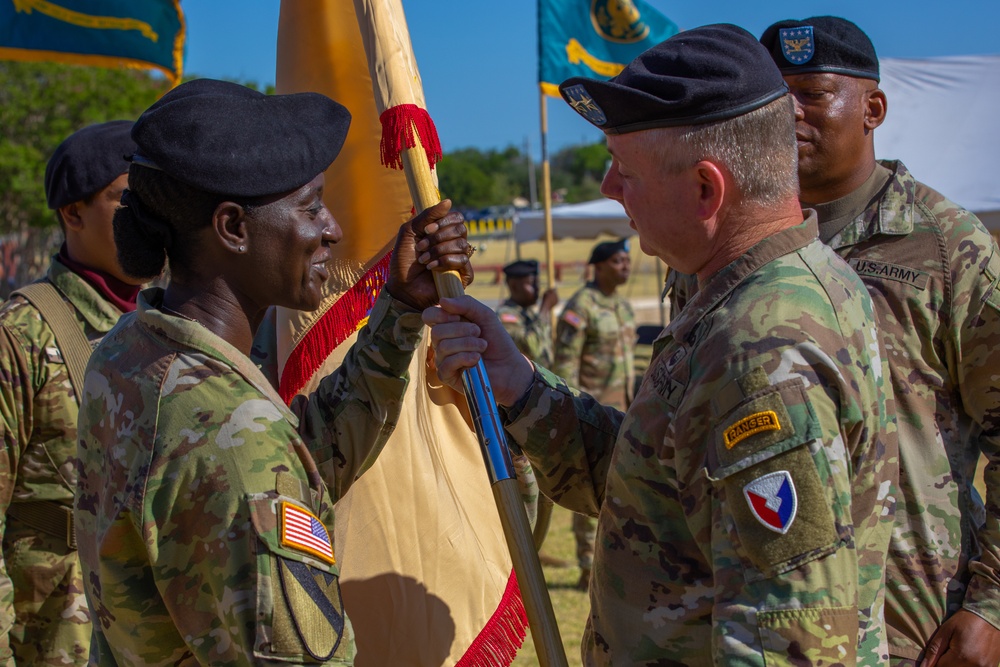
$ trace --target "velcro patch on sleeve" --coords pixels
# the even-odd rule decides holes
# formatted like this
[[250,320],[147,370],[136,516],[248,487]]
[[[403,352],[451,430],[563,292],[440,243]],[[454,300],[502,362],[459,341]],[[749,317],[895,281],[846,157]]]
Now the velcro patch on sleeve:
[[745,439],[755,434],[767,431],[780,431],[782,427],[777,413],[773,409],[754,413],[737,421],[724,430],[723,436],[726,447],[730,449]]
[[317,517],[307,510],[289,502],[281,501],[280,543],[283,547],[313,555],[330,564],[336,564],[332,543],[327,529]]
[[583,323],[582,318],[578,314],[571,310],[565,310],[562,315],[562,319],[573,327],[576,328],[580,328]]

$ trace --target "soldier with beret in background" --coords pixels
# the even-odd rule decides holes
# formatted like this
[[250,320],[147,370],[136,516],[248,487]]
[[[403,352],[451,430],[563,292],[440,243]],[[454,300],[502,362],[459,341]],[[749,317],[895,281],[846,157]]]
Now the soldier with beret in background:
[[524,360],[489,310],[468,297],[449,299],[426,311],[441,379],[460,387],[460,372],[482,359],[491,373],[493,392],[506,413],[505,429],[530,458],[544,493],[573,510],[600,516],[590,594],[592,607],[582,648],[586,665],[885,664],[888,658],[882,616],[883,573],[893,518],[897,455],[885,403],[892,397],[869,296],[854,271],[818,239],[816,217],[799,209],[795,169],[794,104],[766,49],[747,31],[727,24],[686,30],[645,52],[608,82],[574,77],[560,85],[563,96],[581,115],[606,133],[613,161],[601,191],[624,204],[644,251],[699,279],[700,289],[654,344],[653,359],[632,405],[625,414],[569,387],[565,380]]
[[[533,361],[547,367],[551,366],[553,361],[553,345],[550,316],[552,310],[558,302],[558,295],[556,289],[550,288],[540,295],[538,281],[539,266],[537,260],[518,260],[503,267],[509,296],[497,309],[497,316],[521,352]],[[540,302],[539,307],[536,311],[533,307]]]
[[332,540],[335,502],[377,455],[396,422],[412,355],[421,335],[420,311],[436,301],[431,269],[457,269],[467,283],[472,276],[463,219],[443,201],[400,227],[387,283],[342,367],[288,407],[249,357],[254,332],[270,305],[315,310],[341,230],[323,202],[324,172],[342,147],[351,117],[344,107],[318,93],[266,96],[236,84],[201,79],[177,86],[141,115],[131,133],[137,145],[113,228],[124,272],[141,280],[158,274],[169,259],[172,276],[165,289],[153,288],[140,294],[137,312],[124,317],[95,350],[88,369],[80,417],[80,471],[76,516],[86,595],[95,619],[91,663],[151,665],[352,664],[355,652],[352,629],[344,612],[338,581],[339,555]]
[[[571,297],[560,315],[556,330],[555,361],[551,369],[571,386],[585,391],[602,404],[625,411],[632,401],[634,389],[634,354],[636,339],[636,327],[634,311],[628,301],[618,293],[618,288],[630,278],[631,264],[627,239],[598,243],[592,250],[587,264],[593,267],[593,278]],[[572,523],[578,565],[581,573],[577,585],[579,590],[587,590],[593,564],[596,521],[591,515],[573,513]]]
[[[900,494],[887,568],[886,616],[893,665],[997,665],[1000,661],[1000,464],[1000,302],[1000,253],[989,233],[975,216],[915,179],[901,162],[875,160],[874,132],[886,119],[888,102],[879,86],[879,63],[871,40],[858,26],[842,18],[825,16],[776,22],[760,38],[781,71],[795,101],[801,203],[817,212],[820,239],[851,264],[870,292],[886,347],[899,434]],[[988,457],[986,506],[972,484],[981,453]]]
[[14,293],[0,311],[0,430],[3,440],[0,452],[0,533],[3,539],[0,566],[0,664],[87,665],[91,630],[75,536],[72,510],[76,479],[77,422],[83,369],[93,348],[124,312],[133,311],[141,280],[125,273],[117,261],[111,221],[127,179],[127,158],[136,148],[130,136],[132,121],[121,120],[85,127],[64,140],[49,159],[45,174],[46,201],[55,214],[66,239],[43,279]]

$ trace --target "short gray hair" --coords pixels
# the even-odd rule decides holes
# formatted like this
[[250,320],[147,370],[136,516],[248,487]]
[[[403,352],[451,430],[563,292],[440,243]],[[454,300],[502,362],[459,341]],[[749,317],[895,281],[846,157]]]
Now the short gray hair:
[[658,141],[659,137],[651,137],[662,150],[661,160],[667,169],[681,169],[704,159],[714,159],[730,172],[744,200],[761,205],[772,205],[791,197],[798,198],[797,143],[795,135],[794,103],[790,95],[786,95],[760,108],[733,118],[709,124],[656,129],[668,141]]

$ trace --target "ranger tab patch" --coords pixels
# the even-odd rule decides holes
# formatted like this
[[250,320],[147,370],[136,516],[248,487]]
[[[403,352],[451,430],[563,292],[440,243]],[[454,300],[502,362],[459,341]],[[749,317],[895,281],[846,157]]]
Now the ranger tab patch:
[[744,486],[743,493],[755,518],[767,528],[780,534],[787,533],[797,514],[797,494],[790,472],[782,470],[767,474],[750,482]]
[[748,437],[761,432],[782,430],[776,411],[768,410],[767,411],[757,412],[741,419],[725,430],[723,436],[727,449],[731,449],[737,444]]
[[280,542],[282,546],[295,550],[305,552],[318,557],[328,563],[335,564],[334,552],[328,531],[315,515],[299,506],[283,501],[281,505],[281,517]]
[[813,57],[815,48],[813,26],[801,26],[790,28],[779,28],[779,36],[782,53],[787,60],[793,64],[798,65],[806,63]]

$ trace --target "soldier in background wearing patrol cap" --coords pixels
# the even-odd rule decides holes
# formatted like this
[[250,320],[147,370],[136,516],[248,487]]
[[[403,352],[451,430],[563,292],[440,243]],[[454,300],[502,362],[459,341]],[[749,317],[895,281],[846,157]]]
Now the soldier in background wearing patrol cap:
[[[871,40],[858,26],[842,18],[826,16],[776,22],[761,37],[795,98],[801,205],[817,210],[820,238],[855,268],[871,294],[889,356],[890,377],[894,388],[900,452],[900,496],[887,566],[886,617],[893,665],[951,665],[997,665],[1000,661],[1000,485],[1000,389],[996,375],[1000,362],[1000,254],[992,237],[975,216],[915,179],[900,161],[875,161],[874,132],[886,118],[888,101],[879,86],[879,63]],[[985,476],[989,501],[986,506],[973,486],[974,471],[982,453],[991,460]]]
[[124,312],[132,312],[141,281],[124,273],[116,258],[111,221],[126,183],[127,157],[136,147],[130,136],[131,121],[121,120],[88,126],[66,138],[52,154],[44,174],[48,206],[55,212],[66,239],[42,280],[15,293],[0,311],[0,432],[4,444],[0,454],[0,534],[3,538],[0,565],[0,664],[87,665],[91,628],[74,534],[72,506],[77,474],[75,463],[79,398],[69,363],[75,354],[81,370],[92,349]]
[[342,147],[351,117],[345,107],[315,93],[266,96],[236,84],[202,79],[180,84],[142,114],[131,132],[137,146],[113,229],[124,272],[142,279],[157,275],[169,258],[172,275],[165,289],[155,288],[140,293],[137,312],[126,316],[93,352],[78,422],[80,471],[76,515],[85,593],[95,618],[91,663],[157,665],[352,664],[356,648],[338,587],[339,557],[332,542],[335,502],[377,455],[397,420],[411,359],[421,335],[420,311],[436,301],[431,269],[458,270],[467,283],[472,276],[463,221],[446,200],[400,226],[387,282],[341,368],[322,380],[314,392],[287,405],[248,357],[254,333],[270,306],[317,309],[341,230],[323,202],[324,172]]
[[[571,297],[563,310],[557,323],[554,372],[566,380],[569,386],[585,391],[602,404],[626,411],[632,400],[634,389],[634,352],[636,340],[635,315],[630,303],[618,293],[618,288],[627,282],[630,276],[631,264],[627,238],[595,244],[588,261],[593,268],[593,278]],[[577,588],[584,591],[588,589],[593,563],[596,522],[593,517],[580,513],[573,513],[572,528],[576,544],[576,555],[580,573]]]
[[842,664],[877,665],[888,661],[882,614],[883,574],[892,521],[898,458],[885,404],[891,397],[870,298],[855,272],[817,239],[816,217],[799,209],[795,168],[794,104],[766,49],[743,28],[715,24],[682,32],[642,54],[609,82],[575,78],[561,84],[562,95],[583,116],[605,132],[613,161],[601,191],[624,204],[644,251],[699,279],[700,289],[655,343],[652,362],[628,413],[603,406],[553,374],[524,360],[490,311],[467,296],[427,310],[440,378],[460,387],[460,371],[482,359],[491,373],[494,395],[505,408],[506,430],[530,458],[543,491],[559,504],[600,517],[590,592],[592,607],[582,648],[586,665]]

